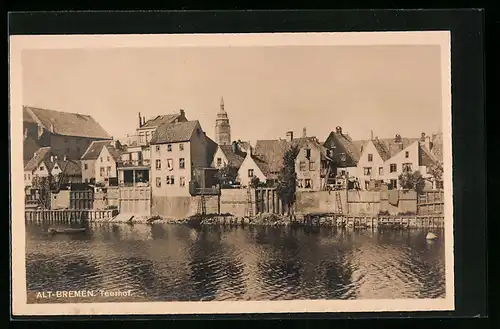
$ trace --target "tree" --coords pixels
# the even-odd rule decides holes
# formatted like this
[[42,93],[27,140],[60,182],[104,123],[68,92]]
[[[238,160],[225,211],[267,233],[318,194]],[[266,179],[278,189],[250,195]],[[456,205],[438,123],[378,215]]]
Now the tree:
[[399,175],[399,183],[401,187],[405,190],[412,190],[412,189],[416,191],[420,194],[423,190],[425,186],[425,180],[419,171],[412,172],[408,170]]
[[232,167],[226,165],[218,170],[217,174],[217,178],[220,184],[222,185],[231,184],[235,182],[237,177],[237,172],[236,168]]
[[431,165],[431,166],[428,167],[427,171],[431,176],[434,182],[442,181],[443,177],[443,167],[442,163],[438,162],[436,162]]
[[278,176],[277,192],[279,196],[287,206],[288,210],[288,214],[290,217],[291,213],[290,212],[296,200],[296,181],[297,175],[295,169],[295,161],[299,151],[298,146],[294,146],[285,152],[283,159],[283,165]]

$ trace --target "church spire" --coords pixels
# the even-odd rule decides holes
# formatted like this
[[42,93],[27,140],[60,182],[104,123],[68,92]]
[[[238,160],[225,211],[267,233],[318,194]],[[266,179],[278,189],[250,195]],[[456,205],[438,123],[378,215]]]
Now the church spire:
[[221,96],[220,105],[220,110],[223,111],[224,111],[224,101],[223,96]]

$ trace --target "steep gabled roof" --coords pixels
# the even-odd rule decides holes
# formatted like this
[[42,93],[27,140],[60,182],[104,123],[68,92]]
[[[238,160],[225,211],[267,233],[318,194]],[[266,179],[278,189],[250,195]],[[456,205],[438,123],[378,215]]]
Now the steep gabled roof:
[[359,160],[361,155],[361,151],[363,143],[361,142],[353,142],[351,137],[347,133],[332,131],[329,135],[327,139],[323,145],[327,148],[332,148],[332,140],[336,146],[340,146],[340,150],[335,152],[334,154],[345,153],[348,158],[345,162],[348,165],[356,166]]
[[77,160],[69,160],[65,161],[60,159],[58,159],[53,161],[47,161],[46,164],[49,171],[52,171],[54,168],[56,164],[62,172],[63,171],[65,175],[74,176],[80,176],[82,173],[81,165],[81,161]]
[[157,128],[151,139],[150,144],[155,144],[170,143],[190,141],[194,132],[198,129],[200,134],[203,134],[198,119],[193,121],[180,122],[169,124],[164,124]]
[[107,140],[102,140],[104,141],[93,141],[89,146],[83,155],[82,154],[81,160],[96,160],[99,156],[101,152],[103,147],[111,144],[111,141]]
[[277,170],[271,170],[270,166],[264,161],[257,156],[251,155],[252,159],[257,166],[261,171],[267,179],[277,179],[278,175],[276,174]]
[[295,145],[299,147],[299,149],[302,148],[307,145],[307,146],[311,146],[315,148],[326,158],[330,160],[331,160],[329,155],[328,154],[328,149],[314,137],[305,137],[307,138],[303,138],[295,140],[291,145]]
[[[389,158],[394,156],[412,144],[421,139],[417,138],[401,138],[401,142],[399,143],[399,147],[391,147],[392,145],[396,145],[394,138],[376,138],[373,140],[378,140],[381,146],[380,147],[385,149],[389,154]],[[365,144],[371,140],[359,140],[352,142],[355,146],[360,154],[362,153],[362,148]]]
[[29,161],[26,166],[25,165],[24,171],[33,171],[38,168],[39,165],[50,156],[51,148],[49,147],[42,147],[36,151],[34,155]]
[[235,153],[232,145],[219,145],[219,148],[221,151],[225,156],[228,162],[228,166],[231,167],[235,168],[239,168],[243,162],[247,154],[247,153],[237,150]]
[[283,165],[283,158],[287,150],[291,148],[293,144],[287,140],[257,140],[255,147],[254,154],[257,158],[266,163],[270,172],[279,172]]
[[381,158],[384,162],[390,159],[391,157],[391,152],[383,142],[377,139],[375,139],[371,141]]
[[108,139],[112,138],[109,135],[92,116],[66,112],[57,111],[25,106],[23,109],[23,117],[25,113],[30,115],[33,120],[49,131],[55,134],[67,136],[73,136],[91,138]]
[[105,146],[110,154],[116,162],[121,160],[121,156],[123,152],[123,151],[113,146],[111,142],[110,144],[106,145]]
[[139,129],[146,128],[151,128],[158,127],[164,124],[167,124],[172,123],[178,118],[182,115],[178,113],[176,114],[159,115],[151,119],[146,121]]
[[431,151],[427,149],[428,148],[422,145],[419,145],[419,165],[422,166],[429,166],[437,162],[439,162],[439,159],[432,154]]
[[207,164],[209,165],[213,162],[214,156],[216,152],[218,146],[217,143],[207,136],[205,135],[207,143],[206,149],[207,159]]

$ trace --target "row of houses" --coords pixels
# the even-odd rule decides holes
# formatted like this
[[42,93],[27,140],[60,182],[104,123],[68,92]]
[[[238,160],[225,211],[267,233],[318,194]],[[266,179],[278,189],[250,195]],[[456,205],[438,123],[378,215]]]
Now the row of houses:
[[283,155],[294,146],[299,150],[295,163],[298,190],[323,190],[332,185],[355,181],[361,189],[371,189],[373,182],[387,183],[391,188],[398,188],[398,176],[405,170],[419,170],[433,188],[441,187],[442,182],[432,180],[427,168],[442,161],[442,143],[437,135],[409,138],[398,135],[389,139],[381,139],[372,136],[369,140],[355,141],[338,126],[322,141],[314,136],[309,136],[305,127],[301,136],[296,137],[292,131],[287,132],[284,137],[273,140],[258,140],[254,145],[240,140],[232,141],[228,116],[222,99],[215,126],[215,141],[209,138],[197,120],[188,120],[184,109],[175,114],[159,115],[148,120],[139,113],[137,131],[120,141],[113,140],[91,116],[26,107],[23,109],[25,129],[24,147],[25,161],[25,186],[32,185],[34,177],[56,176],[64,173],[67,181],[106,185],[129,186],[147,185],[151,187],[153,196],[188,196],[193,194],[193,188],[212,188],[218,184],[217,172],[225,167],[234,171],[234,185],[245,187],[257,178],[262,183],[272,185],[276,182],[283,163]]

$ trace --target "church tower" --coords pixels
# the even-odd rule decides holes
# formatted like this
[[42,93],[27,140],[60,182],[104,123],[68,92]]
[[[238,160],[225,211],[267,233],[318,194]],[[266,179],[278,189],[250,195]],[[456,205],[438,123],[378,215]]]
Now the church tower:
[[222,96],[221,98],[220,109],[217,115],[215,130],[216,143],[220,145],[231,145],[231,138],[230,125],[227,113],[224,108],[224,101]]

